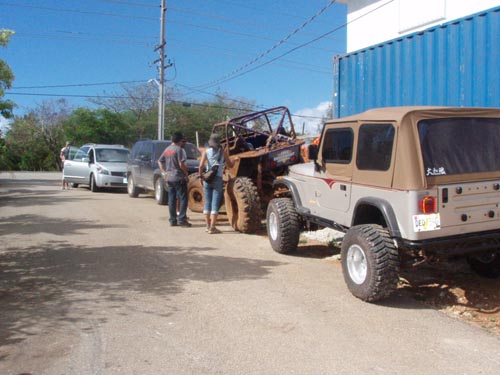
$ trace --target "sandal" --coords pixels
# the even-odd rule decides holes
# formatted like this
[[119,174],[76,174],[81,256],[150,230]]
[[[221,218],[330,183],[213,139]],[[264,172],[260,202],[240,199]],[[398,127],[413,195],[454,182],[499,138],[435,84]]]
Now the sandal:
[[208,231],[207,233],[210,234],[218,234],[223,233],[220,230],[215,227],[211,227]]

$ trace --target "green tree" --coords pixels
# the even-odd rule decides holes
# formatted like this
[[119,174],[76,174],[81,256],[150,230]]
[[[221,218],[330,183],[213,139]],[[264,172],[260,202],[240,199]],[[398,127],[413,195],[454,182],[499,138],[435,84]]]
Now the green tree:
[[[2,100],[5,94],[5,90],[11,88],[12,83],[14,79],[14,74],[10,68],[4,60],[0,59],[0,114],[5,118],[12,118],[12,111],[14,107],[14,103],[9,100]],[[14,34],[14,32],[10,30],[1,29],[0,32],[0,46],[6,47],[9,41],[10,36]]]
[[3,155],[4,164],[8,165],[9,169],[26,170],[52,170],[61,169],[61,162],[59,158],[59,152],[65,140],[63,125],[64,120],[70,115],[71,109],[63,98],[54,102],[45,102],[22,117],[18,117],[10,124],[10,128],[5,137],[5,155]]
[[101,109],[93,110],[86,108],[77,108],[64,123],[65,135],[76,144],[92,143],[113,144],[121,144],[129,146],[135,142],[135,136],[126,120],[126,116],[121,113],[112,112],[107,109]]

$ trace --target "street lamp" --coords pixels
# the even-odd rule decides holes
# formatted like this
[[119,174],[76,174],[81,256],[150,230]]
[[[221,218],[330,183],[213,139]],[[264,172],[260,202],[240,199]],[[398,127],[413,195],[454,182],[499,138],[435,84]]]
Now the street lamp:
[[151,79],[147,81],[149,82],[147,83],[154,83],[157,87],[159,91],[158,106],[158,140],[163,140],[164,138],[164,108],[165,104],[164,95],[164,86],[156,79]]

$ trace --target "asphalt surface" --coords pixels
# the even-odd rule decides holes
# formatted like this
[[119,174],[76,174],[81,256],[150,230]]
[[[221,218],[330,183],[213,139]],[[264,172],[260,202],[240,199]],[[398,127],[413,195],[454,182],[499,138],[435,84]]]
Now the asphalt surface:
[[346,289],[338,263],[311,250],[287,257],[273,252],[265,235],[245,235],[235,232],[223,221],[220,226],[223,234],[207,235],[202,215],[190,213],[193,228],[168,227],[168,207],[156,205],[152,197],[129,198],[126,193],[108,192],[92,193],[86,188],[61,191],[58,173],[10,173],[2,172],[0,181],[0,374],[80,374],[418,374],[498,374],[500,370],[500,339],[484,331],[424,306],[402,294],[397,294],[384,303],[370,304],[356,300]]

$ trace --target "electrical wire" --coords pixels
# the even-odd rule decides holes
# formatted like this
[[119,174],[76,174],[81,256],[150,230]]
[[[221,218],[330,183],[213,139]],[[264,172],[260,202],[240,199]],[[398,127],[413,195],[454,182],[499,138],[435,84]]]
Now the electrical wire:
[[219,79],[197,87],[197,88],[206,89],[212,87],[221,83],[227,82],[236,78],[240,77],[256,70],[262,67],[270,64],[276,61],[289,54],[307,46],[325,37],[334,33],[352,23],[376,11],[394,1],[395,0],[389,0],[389,1],[352,20],[325,33],[313,39],[299,45],[272,59],[244,72],[234,75],[230,76],[229,74]]
[[268,49],[247,63],[222,77],[214,81],[208,83],[198,87],[205,88],[211,87],[221,82],[226,82],[227,78],[232,76],[240,72],[263,58],[276,49],[280,46],[287,42],[291,37],[295,35],[303,29],[323,13],[337,1],[335,0],[330,0],[328,4],[326,5],[315,14],[298,27],[291,32],[285,37]]

